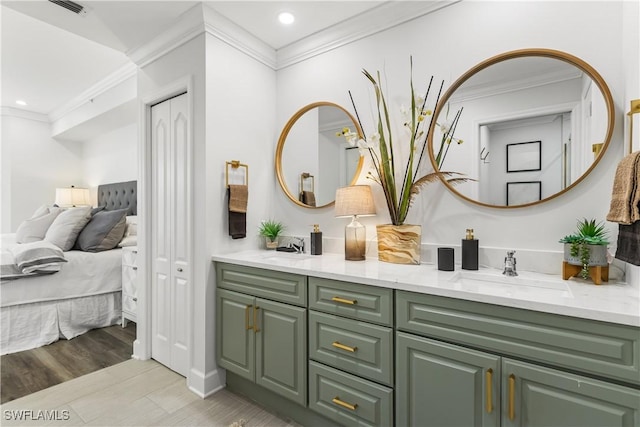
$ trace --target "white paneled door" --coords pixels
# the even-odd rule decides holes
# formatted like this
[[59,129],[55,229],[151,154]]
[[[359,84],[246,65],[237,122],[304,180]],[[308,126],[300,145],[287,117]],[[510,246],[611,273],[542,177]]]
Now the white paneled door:
[[189,122],[186,93],[154,105],[151,109],[152,190],[151,195],[152,246],[151,250],[152,262],[152,358],[184,376],[188,370],[188,306],[191,235],[190,230],[190,155]]

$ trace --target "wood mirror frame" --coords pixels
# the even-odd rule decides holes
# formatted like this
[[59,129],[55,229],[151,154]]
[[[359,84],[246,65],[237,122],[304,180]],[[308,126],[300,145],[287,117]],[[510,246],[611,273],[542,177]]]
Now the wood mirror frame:
[[[540,204],[553,199],[569,191],[577,185],[596,167],[610,143],[615,123],[615,113],[613,101],[610,90],[604,80],[596,70],[583,60],[564,52],[550,49],[531,48],[511,51],[494,56],[478,64],[459,77],[445,93],[439,102],[433,116],[438,119],[440,113],[447,107],[447,103],[459,87],[477,73],[492,65],[511,59],[530,57],[539,57],[555,59],[571,64],[589,76],[600,90],[606,104],[607,116],[607,127],[601,148],[591,165],[573,182],[559,191],[537,201],[512,206],[489,204],[472,198],[459,192],[440,175],[441,180],[448,189],[455,195],[474,204],[495,208],[520,208]],[[427,142],[430,159],[434,170],[438,170],[434,153],[433,140],[434,129],[429,133]]]
[[[309,104],[303,107],[299,110],[288,120],[281,133],[277,144],[275,160],[275,169],[278,182],[283,191],[288,198],[297,205],[303,207],[311,209],[317,209],[331,206],[336,202],[333,200],[324,204],[316,206],[310,206],[300,201],[287,185],[283,170],[283,161],[282,157],[285,144],[288,136],[292,128],[299,119],[306,113],[316,108],[323,107],[333,107],[341,110],[352,123],[357,133],[361,136],[362,132],[355,118],[345,109],[341,106],[331,102],[322,101]],[[363,164],[363,159],[360,155],[353,177],[348,185],[354,185],[359,177]]]

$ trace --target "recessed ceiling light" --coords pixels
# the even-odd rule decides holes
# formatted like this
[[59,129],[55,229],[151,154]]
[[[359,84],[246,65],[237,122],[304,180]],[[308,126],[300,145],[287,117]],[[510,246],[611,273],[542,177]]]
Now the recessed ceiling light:
[[278,19],[283,25],[288,25],[292,24],[295,20],[295,18],[293,14],[289,12],[282,12],[278,15]]
[[25,101],[21,100],[16,100],[16,104],[21,106],[25,106],[28,104]]

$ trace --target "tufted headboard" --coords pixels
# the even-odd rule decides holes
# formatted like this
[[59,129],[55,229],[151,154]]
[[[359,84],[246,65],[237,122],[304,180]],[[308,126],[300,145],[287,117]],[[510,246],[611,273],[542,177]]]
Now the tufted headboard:
[[122,209],[128,209],[127,215],[137,215],[137,181],[132,181],[99,185],[97,194],[98,202],[98,206],[104,206],[107,211]]

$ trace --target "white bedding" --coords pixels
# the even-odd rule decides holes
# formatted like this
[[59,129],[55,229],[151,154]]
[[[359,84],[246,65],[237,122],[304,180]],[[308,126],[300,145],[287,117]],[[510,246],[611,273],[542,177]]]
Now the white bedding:
[[[63,253],[68,262],[64,264],[59,272],[49,275],[28,277],[0,283],[0,355],[34,348],[54,342],[60,337],[69,339],[95,328],[108,326],[119,323],[121,316],[121,289],[122,283],[121,248],[108,251],[94,253],[71,251]],[[14,235],[0,235],[0,244],[4,248],[14,244]]]

